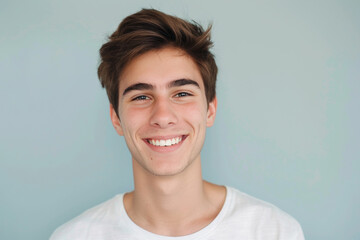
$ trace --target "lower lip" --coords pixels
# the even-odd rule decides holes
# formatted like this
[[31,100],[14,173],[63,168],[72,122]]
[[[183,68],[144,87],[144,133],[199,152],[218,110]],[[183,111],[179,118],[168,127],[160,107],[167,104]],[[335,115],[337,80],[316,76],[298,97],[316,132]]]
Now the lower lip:
[[157,152],[159,152],[163,153],[170,152],[177,150],[183,143],[187,137],[188,136],[182,136],[182,140],[177,144],[176,144],[169,146],[156,146],[151,144],[146,140],[143,141],[153,150]]

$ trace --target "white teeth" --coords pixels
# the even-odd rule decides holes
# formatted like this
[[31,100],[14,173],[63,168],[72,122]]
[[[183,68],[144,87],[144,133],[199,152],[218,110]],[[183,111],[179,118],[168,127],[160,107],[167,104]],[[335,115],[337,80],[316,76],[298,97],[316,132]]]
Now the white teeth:
[[182,141],[182,137],[178,137],[174,138],[165,140],[161,139],[162,140],[154,140],[152,139],[147,141],[151,144],[155,146],[161,146],[161,147],[174,145],[180,143]]

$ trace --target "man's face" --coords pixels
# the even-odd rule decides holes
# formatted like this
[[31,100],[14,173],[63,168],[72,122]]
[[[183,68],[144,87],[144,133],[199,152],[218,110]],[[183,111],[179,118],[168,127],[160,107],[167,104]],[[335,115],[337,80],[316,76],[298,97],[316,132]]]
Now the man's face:
[[134,162],[134,166],[147,171],[155,175],[164,176],[174,175],[183,171],[195,161],[200,161],[200,152],[204,142],[206,129],[213,124],[216,111],[216,99],[207,105],[203,80],[196,64],[188,55],[179,49],[171,48],[164,49],[148,52],[136,58],[127,65],[122,74],[119,90],[119,106],[118,110],[120,121],[111,107],[111,116],[113,124],[118,133],[124,136]]

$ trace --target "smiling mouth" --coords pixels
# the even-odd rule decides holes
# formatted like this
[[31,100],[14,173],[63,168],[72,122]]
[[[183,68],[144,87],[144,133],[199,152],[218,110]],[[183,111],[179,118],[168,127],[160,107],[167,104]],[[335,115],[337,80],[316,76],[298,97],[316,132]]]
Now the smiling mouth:
[[176,145],[182,142],[186,137],[185,135],[182,136],[173,138],[165,139],[146,139],[146,141],[150,144],[154,146],[161,147],[169,147],[175,145]]

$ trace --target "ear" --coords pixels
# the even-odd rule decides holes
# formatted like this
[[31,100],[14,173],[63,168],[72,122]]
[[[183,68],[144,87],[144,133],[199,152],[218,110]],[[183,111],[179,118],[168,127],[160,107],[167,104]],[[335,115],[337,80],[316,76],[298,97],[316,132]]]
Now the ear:
[[120,120],[117,115],[115,110],[112,105],[111,103],[110,106],[110,115],[112,123],[115,129],[120,136],[123,136],[123,130],[121,125]]
[[207,117],[207,127],[211,127],[214,123],[216,114],[217,104],[217,99],[215,95],[215,98],[208,104]]

